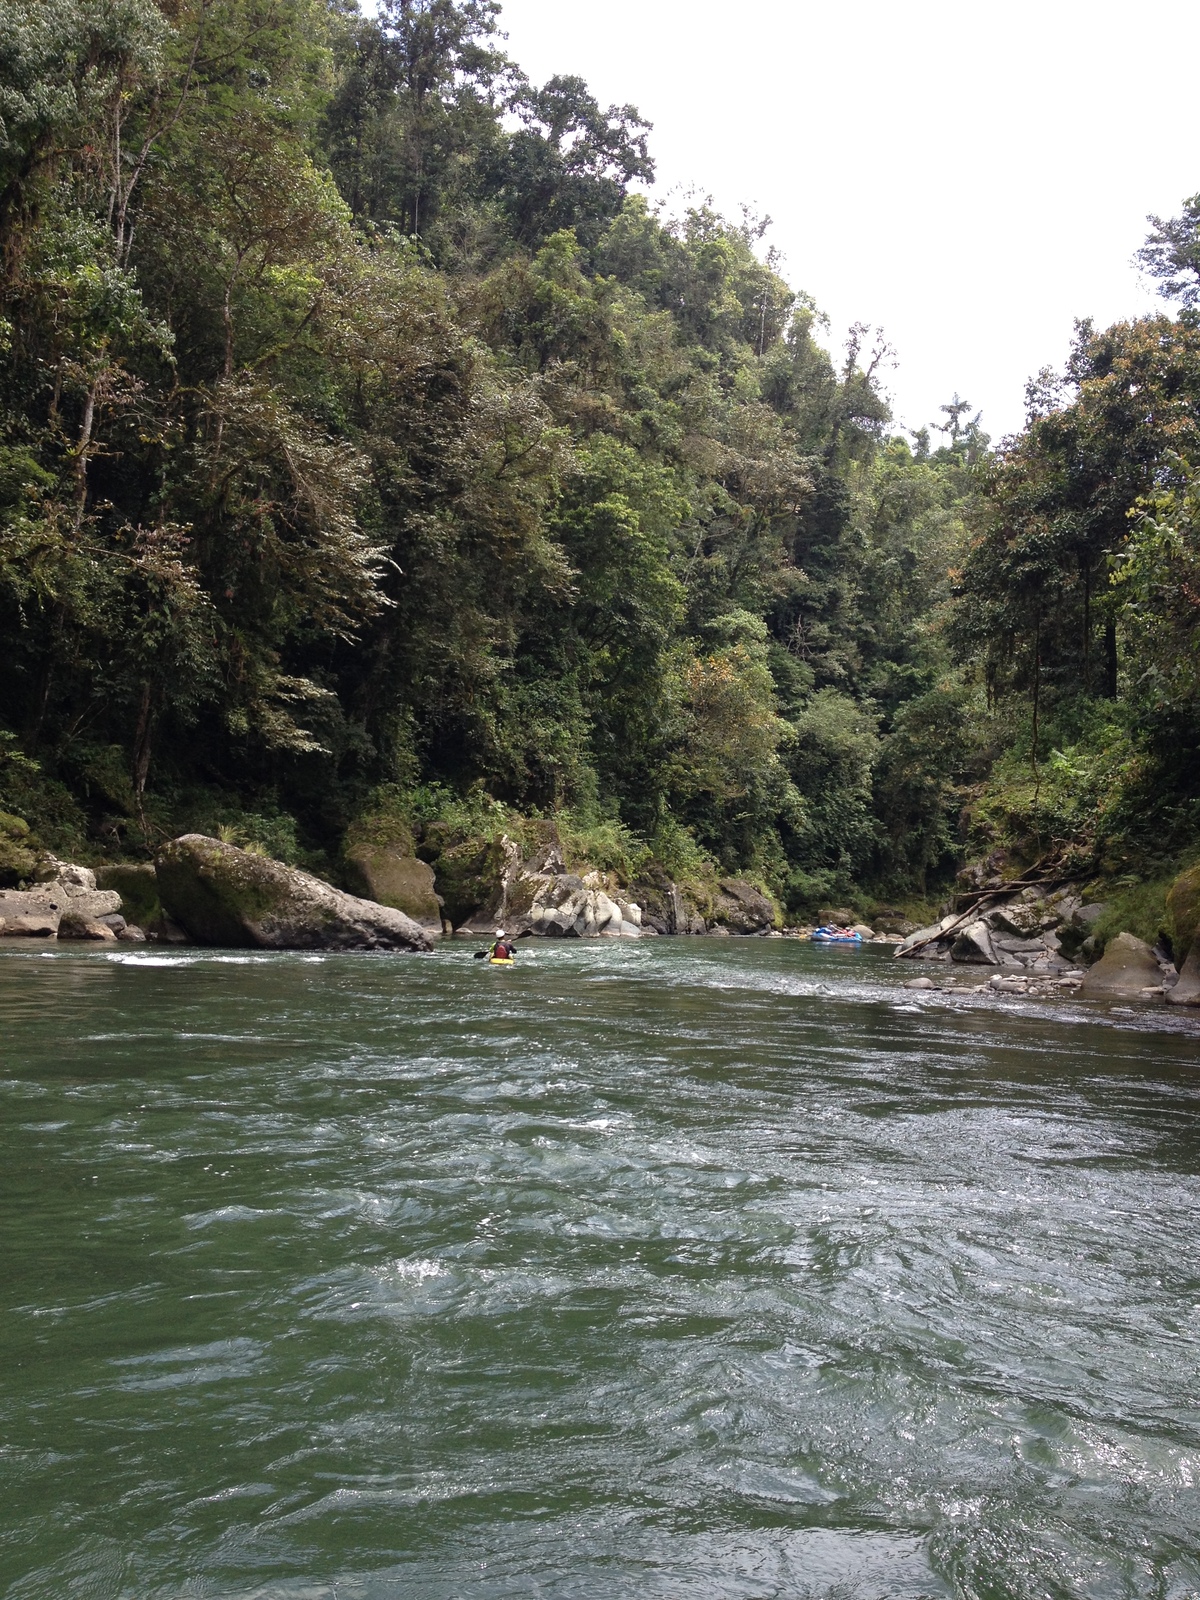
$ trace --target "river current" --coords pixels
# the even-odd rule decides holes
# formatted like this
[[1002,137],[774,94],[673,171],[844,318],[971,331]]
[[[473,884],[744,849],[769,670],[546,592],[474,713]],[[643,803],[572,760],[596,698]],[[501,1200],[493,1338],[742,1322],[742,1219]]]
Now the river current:
[[754,1600],[1066,1597],[1182,1599],[1200,1594],[1200,1024],[1167,1011],[906,992],[912,969],[879,950],[825,950],[781,940],[651,940],[525,945],[514,971],[490,970],[459,942],[424,957],[23,949],[0,953],[0,1588],[8,1600]]

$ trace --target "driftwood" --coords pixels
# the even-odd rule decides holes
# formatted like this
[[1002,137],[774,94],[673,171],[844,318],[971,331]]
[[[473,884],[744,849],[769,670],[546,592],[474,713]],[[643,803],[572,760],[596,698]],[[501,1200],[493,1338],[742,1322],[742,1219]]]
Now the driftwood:
[[958,915],[953,922],[904,949],[902,953],[906,958],[915,951],[952,936],[970,921],[984,904],[1000,899],[1005,899],[1026,888],[1049,887],[1065,881],[1060,874],[1037,878],[1031,875],[1045,870],[1052,858],[1044,858],[1019,877],[978,895],[965,910]]

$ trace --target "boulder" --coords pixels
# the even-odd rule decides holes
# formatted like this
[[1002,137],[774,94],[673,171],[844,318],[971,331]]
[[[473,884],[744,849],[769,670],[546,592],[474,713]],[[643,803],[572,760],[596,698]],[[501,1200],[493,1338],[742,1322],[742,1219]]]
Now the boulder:
[[997,957],[992,945],[991,936],[987,923],[982,919],[977,919],[969,924],[958,933],[951,947],[951,959],[956,962],[993,965],[997,963]]
[[93,920],[122,911],[122,896],[114,890],[98,888],[95,872],[90,868],[60,861],[53,857],[47,857],[39,870],[43,878],[30,892],[58,901],[62,910],[69,908],[77,918]]
[[204,944],[264,948],[429,950],[430,936],[404,912],[344,893],[304,872],[206,836],[191,833],[166,844],[155,861],[160,897],[165,912],[195,940]]
[[147,942],[147,934],[143,929],[135,924],[126,924],[117,935],[118,941],[125,942],[142,943]]
[[[961,918],[957,915],[952,913],[946,915],[937,923],[915,930],[906,936],[895,952],[898,958],[914,953],[926,959],[936,954],[939,958],[943,953],[936,943],[941,935],[951,930],[957,933]],[[949,954],[948,950],[944,952],[948,959]]]
[[1166,906],[1173,953],[1177,963],[1183,963],[1193,947],[1200,929],[1200,864],[1178,875],[1168,894]]
[[35,843],[31,842],[29,826],[23,819],[4,811],[0,811],[0,883],[15,885],[21,881],[30,878],[36,870],[38,859]]
[[426,826],[418,850],[419,858],[431,865],[435,873],[436,889],[444,903],[444,916],[457,929],[482,932],[500,925],[495,917],[504,907],[507,883],[520,868],[520,851],[503,833],[487,839],[476,835],[463,839],[446,823],[434,823]]
[[1048,948],[1042,937],[1028,938],[996,933],[991,936],[992,948],[1000,955],[1012,955],[1022,961],[1044,958]]
[[56,938],[64,908],[64,901],[56,895],[42,892],[40,888],[32,891],[0,890],[0,919],[3,923],[0,934],[5,937]]
[[1179,973],[1178,980],[1164,993],[1168,1004],[1200,1006],[1200,940],[1193,943]]
[[403,912],[435,936],[442,932],[442,901],[435,891],[435,876],[432,866],[414,856],[386,846],[360,844],[349,847],[344,856],[347,886],[359,896]]
[[854,913],[851,909],[844,907],[827,907],[822,909],[818,909],[817,918],[819,925],[848,926],[854,919]]
[[76,940],[100,942],[116,942],[117,932],[103,921],[87,916],[68,906],[61,917],[58,928],[58,939],[63,940]]
[[906,981],[904,985],[906,989],[925,991],[930,991],[935,989],[935,984],[933,980],[927,977],[918,977]]
[[761,932],[773,926],[776,920],[776,907],[770,898],[744,880],[726,879],[720,881],[713,905],[712,922],[733,934],[749,934]]
[[162,914],[154,863],[141,863],[124,863],[102,866],[95,870],[96,885],[99,889],[113,891],[120,895],[121,909],[138,926],[147,927],[154,923]]
[[996,907],[987,912],[984,919],[991,930],[1010,937],[1027,938],[1039,932],[1041,924],[1041,911],[1036,905],[1022,902],[1016,902]]
[[1028,979],[1023,977],[994,975],[989,982],[989,986],[992,990],[1002,993],[1024,994],[1028,992]]
[[1078,993],[1085,998],[1139,998],[1141,990],[1151,985],[1161,985],[1161,974],[1151,947],[1127,932],[1122,932],[1109,941],[1102,957],[1085,975]]

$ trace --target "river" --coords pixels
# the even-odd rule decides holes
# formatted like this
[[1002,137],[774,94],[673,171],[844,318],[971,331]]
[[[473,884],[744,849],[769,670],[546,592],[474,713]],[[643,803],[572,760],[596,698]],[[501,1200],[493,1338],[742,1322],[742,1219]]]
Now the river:
[[1066,1597],[1183,1599],[1200,1593],[1200,1019],[1155,1010],[906,992],[907,967],[880,950],[830,950],[779,940],[648,940],[524,945],[515,971],[490,970],[459,943],[424,957],[11,948],[0,953],[0,1591],[10,1600],[766,1600]]

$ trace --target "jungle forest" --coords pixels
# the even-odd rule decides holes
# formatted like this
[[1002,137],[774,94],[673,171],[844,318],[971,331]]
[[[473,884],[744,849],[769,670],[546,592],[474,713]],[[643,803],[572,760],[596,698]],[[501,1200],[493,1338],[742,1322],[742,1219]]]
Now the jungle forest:
[[831,355],[820,307],[783,277],[764,219],[720,216],[706,200],[656,206],[651,131],[634,106],[601,106],[578,76],[532,83],[506,54],[494,0],[386,0],[370,14],[349,0],[9,0],[0,17],[0,617],[5,649],[0,744],[4,869],[14,883],[31,842],[90,861],[148,859],[163,838],[194,828],[333,876],[348,837],[441,824],[461,831],[553,818],[575,853],[613,871],[737,872],[771,893],[788,918],[821,906],[936,901],[968,860],[1055,861],[1141,894],[1200,844],[1200,195],[1149,226],[1140,264],[1163,288],[1163,312],[1103,329],[1080,322],[1067,368],[1034,378],[1023,432],[997,442],[957,394],[915,435],[894,428],[884,390],[889,351],[881,331],[858,325]]

